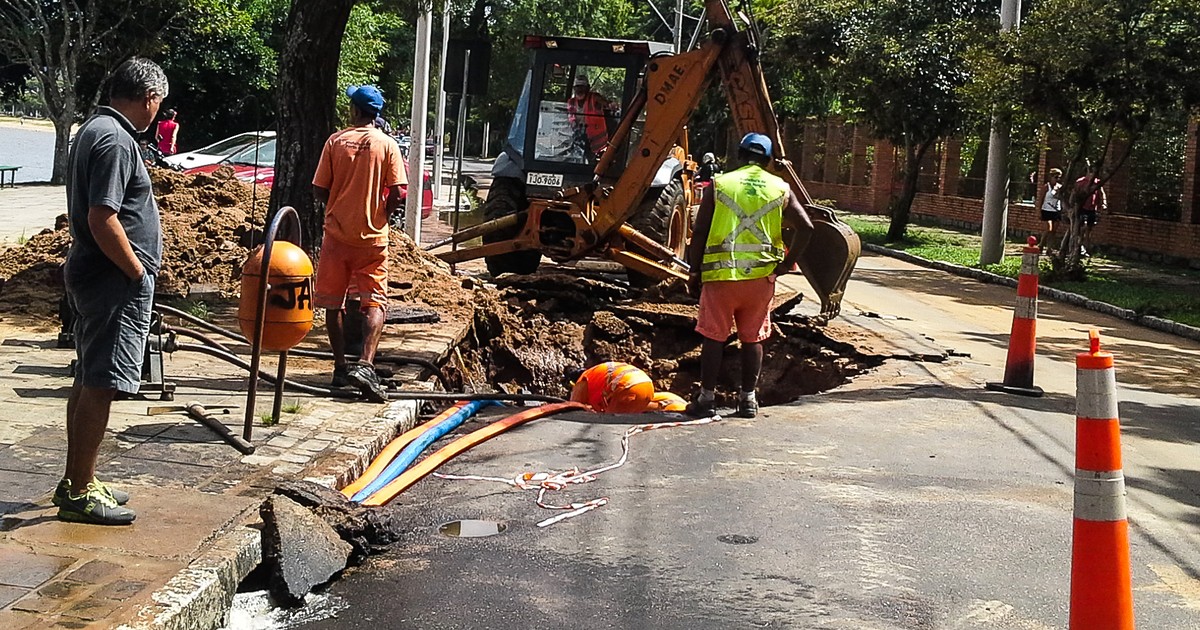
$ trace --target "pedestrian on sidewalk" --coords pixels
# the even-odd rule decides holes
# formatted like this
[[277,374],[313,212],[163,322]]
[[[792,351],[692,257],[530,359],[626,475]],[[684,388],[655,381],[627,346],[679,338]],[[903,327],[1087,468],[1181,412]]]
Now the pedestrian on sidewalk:
[[1099,214],[1107,209],[1107,196],[1094,167],[1089,163],[1087,173],[1076,181],[1076,186],[1078,193],[1083,199],[1080,205],[1079,217],[1082,222],[1082,237],[1080,249],[1080,255],[1085,258],[1090,257],[1091,233],[1094,227],[1098,224]]
[[[806,246],[813,230],[811,221],[788,183],[765,170],[772,160],[773,143],[766,135],[748,132],[739,143],[738,160],[742,167],[715,177],[713,186],[706,187],[687,254],[690,267],[689,292],[701,295],[696,331],[704,337],[701,360],[701,390],[686,412],[698,418],[716,414],[715,393],[726,341],[735,323],[741,347],[741,389],[736,416],[753,419],[758,411],[756,388],[763,361],[762,342],[771,335],[770,305],[774,295],[776,277],[791,271]],[[785,248],[782,228],[785,221],[795,227]]]
[[156,135],[158,149],[166,156],[170,156],[176,154],[178,149],[177,140],[179,128],[179,123],[176,121],[177,113],[175,109],[169,109],[165,112],[164,119],[158,123]]
[[1056,222],[1060,221],[1061,217],[1062,201],[1060,197],[1062,186],[1061,181],[1062,173],[1061,169],[1052,168],[1048,171],[1047,182],[1040,208],[1040,218],[1046,222],[1046,228],[1043,232],[1039,244],[1040,253],[1045,253],[1048,249],[1048,244],[1054,235]]
[[159,215],[150,180],[136,138],[152,124],[170,86],[160,66],[143,58],[132,58],[119,66],[109,82],[109,106],[101,107],[80,127],[70,152],[67,174],[68,215],[72,242],[66,258],[65,279],[68,296],[75,308],[76,376],[67,405],[67,471],[54,493],[52,502],[59,507],[59,519],[106,525],[125,525],[134,522],[135,512],[123,506],[129,499],[128,494],[109,487],[94,477],[99,447],[109,421],[111,403],[117,393],[135,394],[139,390],[145,346],[148,337],[155,282],[162,258],[162,234]]
[[[325,205],[324,235],[316,277],[314,306],[326,309],[326,322],[335,363],[333,385],[353,384],[372,402],[385,402],[387,396],[372,365],[384,324],[387,296],[389,215],[399,207],[407,183],[403,160],[396,142],[377,127],[375,121],[384,105],[383,95],[374,85],[347,88],[351,126],[334,133],[325,143],[312,184],[316,200]],[[357,289],[363,316],[363,346],[359,361],[348,363],[345,351],[346,294],[352,285]]]

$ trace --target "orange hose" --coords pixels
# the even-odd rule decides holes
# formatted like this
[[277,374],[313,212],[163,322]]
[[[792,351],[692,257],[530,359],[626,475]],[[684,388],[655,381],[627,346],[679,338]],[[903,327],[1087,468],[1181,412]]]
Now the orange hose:
[[372,462],[359,479],[340,491],[349,499],[377,478],[379,474],[384,471],[399,452],[410,443],[426,431],[447,418],[469,403],[468,401],[462,401],[448,408],[432,419],[402,434],[389,443]]
[[512,428],[528,422],[566,411],[588,409],[587,405],[577,402],[564,402],[544,405],[526,410],[495,422],[459,438],[412,466],[393,481],[360,503],[366,506],[376,506],[383,505],[457,455]]

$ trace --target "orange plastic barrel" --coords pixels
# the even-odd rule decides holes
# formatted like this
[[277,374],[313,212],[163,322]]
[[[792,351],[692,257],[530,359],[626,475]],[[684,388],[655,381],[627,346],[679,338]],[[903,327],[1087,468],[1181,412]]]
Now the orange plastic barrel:
[[[276,241],[273,245],[268,273],[268,290],[264,313],[262,349],[272,351],[287,351],[302,341],[311,329],[313,321],[312,290],[313,264],[302,249],[287,241]],[[252,252],[243,266],[238,316],[241,331],[247,338],[253,340],[257,302],[261,290],[262,246]]]
[[654,393],[653,383],[645,372],[629,364],[617,362],[607,362],[589,368],[579,378],[571,394],[570,400],[587,404],[595,411],[603,413],[639,413],[646,410]]
[[671,412],[682,412],[686,409],[687,403],[683,398],[669,391],[657,392],[653,395],[646,411]]

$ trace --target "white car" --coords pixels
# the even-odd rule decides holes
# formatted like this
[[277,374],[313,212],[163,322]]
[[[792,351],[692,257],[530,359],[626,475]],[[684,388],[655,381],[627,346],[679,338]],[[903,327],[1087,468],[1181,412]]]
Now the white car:
[[254,144],[257,138],[259,142],[276,137],[276,131],[260,131],[241,133],[192,152],[181,153],[164,158],[167,163],[187,169],[215,164],[244,149]]

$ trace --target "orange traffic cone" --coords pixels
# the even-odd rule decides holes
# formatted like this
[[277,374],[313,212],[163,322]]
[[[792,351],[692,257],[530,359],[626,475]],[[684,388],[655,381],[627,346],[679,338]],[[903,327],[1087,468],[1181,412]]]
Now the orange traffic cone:
[[1037,311],[1039,250],[1036,237],[1030,236],[1024,249],[1017,290],[1017,302],[1011,329],[1004,379],[1002,383],[988,382],[985,387],[990,390],[1039,397],[1044,394],[1042,389],[1033,385]]
[[1090,333],[1090,352],[1077,354],[1076,477],[1074,491],[1074,514],[1069,623],[1070,630],[1132,630],[1134,626],[1132,606],[1130,551],[1120,444],[1120,434],[1112,354],[1100,351],[1099,332],[1093,329]]

